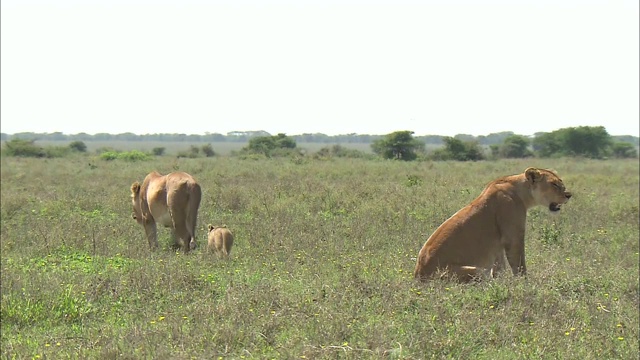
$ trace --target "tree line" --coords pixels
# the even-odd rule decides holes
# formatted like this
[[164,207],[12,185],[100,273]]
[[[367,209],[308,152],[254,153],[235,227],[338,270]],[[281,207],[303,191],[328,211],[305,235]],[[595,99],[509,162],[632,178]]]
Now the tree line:
[[[11,134],[0,133],[0,140],[5,141],[17,138],[27,140],[56,141],[122,141],[135,142],[140,141],[200,143],[233,142],[245,143],[255,137],[268,137],[273,135],[265,131],[234,131],[223,135],[219,133],[191,134],[174,133],[136,134],[130,132],[117,134],[102,133],[94,134],[81,133],[75,134],[65,134],[61,132],[45,133],[24,132]],[[350,143],[369,144],[384,138],[385,135],[350,134],[336,135],[328,135],[320,133],[308,133],[299,135],[290,135],[289,137],[298,143],[318,143],[337,144]],[[517,134],[510,131],[505,131],[486,135],[475,136],[467,134],[458,134],[452,137],[465,142],[476,142],[480,145],[494,145],[501,144],[508,138]],[[447,136],[435,135],[427,135],[417,136],[412,137],[428,145],[445,145]],[[638,136],[625,135],[612,137],[614,141],[628,142],[636,146],[640,145]],[[540,137],[548,133],[540,132],[531,137],[524,137],[530,139]]]
[[583,126],[565,128],[546,133],[538,133],[532,138],[513,134],[506,137],[499,143],[489,145],[489,152],[485,151],[477,140],[465,140],[454,137],[443,137],[444,146],[426,154],[424,148],[425,144],[418,139],[413,137],[413,131],[397,131],[373,142],[372,147],[373,152],[387,159],[408,160],[414,160],[422,155],[428,159],[435,160],[475,161],[493,158],[564,157],[582,157],[596,159],[601,159],[610,157],[621,158],[638,158],[638,145],[637,138],[626,141],[609,135],[603,126]]
[[[389,134],[372,137],[369,141],[373,155],[387,159],[409,161],[418,159],[467,161],[506,158],[549,157],[582,157],[598,159],[611,157],[622,158],[638,158],[638,138],[632,136],[616,137],[609,135],[603,126],[583,126],[565,128],[546,133],[538,133],[532,137],[506,132],[480,137],[458,135],[453,137],[441,136],[436,150],[426,151],[426,144],[436,144],[434,136],[426,137],[414,136],[414,131],[397,131]],[[248,145],[231,155],[245,157],[305,156],[306,152],[296,146],[301,136],[288,136],[283,133],[272,136],[264,131],[248,134],[232,134],[227,136],[248,136]],[[46,157],[60,157],[72,152],[86,152],[86,144],[81,140],[73,140],[66,146],[41,147],[36,145],[36,134],[28,133],[34,135],[21,137],[15,134],[5,140],[4,153],[11,156]],[[318,158],[337,157],[357,157],[364,158],[372,156],[361,151],[350,149],[340,145],[340,141],[334,139],[333,146],[326,146],[311,156]],[[129,160],[142,160],[150,156],[164,156],[164,147],[158,147],[148,154],[140,152],[121,152],[111,149],[100,154],[103,159],[108,160],[122,159]],[[193,158],[201,156],[211,157],[216,155],[211,143],[198,146],[191,144],[190,150],[181,152],[176,156]],[[68,136],[67,141],[74,135],[55,133],[57,137]],[[305,137],[304,142],[314,142]],[[146,135],[134,135],[141,138]]]

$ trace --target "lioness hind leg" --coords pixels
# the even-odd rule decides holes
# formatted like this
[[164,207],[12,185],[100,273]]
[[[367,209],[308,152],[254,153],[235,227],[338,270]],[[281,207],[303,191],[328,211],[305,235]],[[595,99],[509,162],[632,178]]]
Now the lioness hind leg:
[[180,227],[177,227],[175,230],[177,238],[177,243],[179,243],[181,247],[184,252],[187,252],[191,250],[190,243],[191,238],[190,237],[189,233],[184,226]]
[[174,228],[171,228],[171,237],[172,241],[171,245],[171,249],[175,251],[175,250],[179,250],[182,246],[180,239],[178,237]]
[[496,278],[499,273],[503,271],[506,265],[505,260],[505,256],[504,251],[501,251],[499,256],[497,257],[495,262],[492,268],[490,273],[491,277]]
[[180,246],[185,253],[190,251],[191,247],[190,245],[191,239],[190,232],[189,232],[185,223],[186,219],[185,215],[179,212],[175,211],[171,211],[171,215],[173,224],[173,230],[177,239],[176,240],[176,244],[180,244]]

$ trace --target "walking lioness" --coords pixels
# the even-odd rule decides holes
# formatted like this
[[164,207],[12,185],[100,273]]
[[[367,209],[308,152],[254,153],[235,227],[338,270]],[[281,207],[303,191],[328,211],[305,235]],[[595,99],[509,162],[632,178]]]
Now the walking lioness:
[[527,210],[538,205],[548,207],[551,212],[559,212],[561,205],[569,200],[571,193],[567,191],[561,179],[552,171],[529,167],[521,174],[503,177],[492,181],[476,199],[453,215],[437,228],[424,244],[419,253],[414,273],[415,278],[424,281],[437,273],[456,277],[459,281],[466,282],[485,274],[494,275],[504,267],[504,257],[505,253],[514,275],[522,275],[526,274],[525,255],[525,227]]
[[133,218],[144,227],[149,245],[153,249],[158,248],[157,233],[157,224],[170,228],[174,242],[174,246],[181,246],[185,253],[196,247],[195,232],[198,211],[201,199],[201,187],[192,176],[184,172],[174,172],[164,176],[155,171],[147,175],[142,184],[134,182],[131,187],[131,195],[133,207]]

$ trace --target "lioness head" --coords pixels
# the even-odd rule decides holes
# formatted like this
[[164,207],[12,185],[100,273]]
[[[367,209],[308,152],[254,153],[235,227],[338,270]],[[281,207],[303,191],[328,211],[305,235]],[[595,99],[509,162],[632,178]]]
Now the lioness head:
[[219,226],[215,226],[211,224],[209,224],[207,228],[208,228],[208,232],[210,232],[218,228],[227,228],[227,225],[226,224]]
[[566,203],[571,198],[572,194],[568,191],[566,189],[561,179],[553,172],[549,170],[529,167],[525,171],[525,176],[531,187],[531,193],[537,205],[548,206],[549,210],[553,212],[559,211],[562,204]]
[[140,189],[140,185],[138,182],[134,182],[131,187],[131,194],[133,210],[132,217],[136,221],[141,224],[143,220],[142,217],[139,200]]

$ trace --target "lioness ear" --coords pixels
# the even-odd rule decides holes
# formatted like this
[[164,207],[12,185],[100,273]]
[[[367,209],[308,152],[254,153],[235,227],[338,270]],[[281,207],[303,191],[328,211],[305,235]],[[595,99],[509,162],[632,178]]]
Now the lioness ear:
[[213,230],[214,228],[214,226],[210,224],[208,226],[208,230],[209,232]]
[[538,169],[531,167],[530,167],[525,170],[525,175],[527,180],[533,183],[534,183],[540,179],[542,175]]
[[138,182],[134,182],[131,186],[131,189],[132,195],[137,195],[139,193],[140,189],[140,184]]

